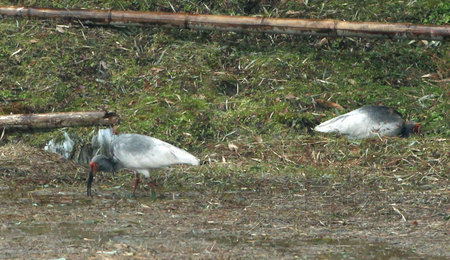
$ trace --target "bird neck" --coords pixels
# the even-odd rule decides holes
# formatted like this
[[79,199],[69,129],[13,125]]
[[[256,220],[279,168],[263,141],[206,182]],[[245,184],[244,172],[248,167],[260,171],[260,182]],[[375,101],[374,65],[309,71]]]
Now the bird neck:
[[119,164],[118,162],[111,157],[107,157],[105,156],[104,158],[99,164],[100,171],[111,172],[115,172],[119,170],[120,169]]
[[414,123],[406,123],[403,127],[402,132],[401,130],[400,136],[404,137],[408,137],[414,132],[414,128],[416,124]]
[[112,158],[111,157],[110,161],[112,169],[112,172],[115,172],[119,170],[120,169],[120,165],[118,161],[117,161]]

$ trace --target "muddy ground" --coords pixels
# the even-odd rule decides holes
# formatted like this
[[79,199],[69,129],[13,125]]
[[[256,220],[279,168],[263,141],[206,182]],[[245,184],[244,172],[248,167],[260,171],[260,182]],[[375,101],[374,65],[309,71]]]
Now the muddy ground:
[[[423,187],[408,190],[386,185],[387,182],[368,181],[350,170],[342,173],[348,180],[343,182],[292,174],[282,174],[281,164],[272,166],[275,173],[279,167],[280,174],[252,175],[238,181],[231,175],[222,179],[205,176],[217,166],[206,164],[196,168],[178,167],[156,174],[158,199],[154,200],[143,186],[135,199],[129,196],[134,175],[125,171],[112,176],[108,174],[97,174],[94,184],[94,197],[86,197],[85,181],[87,169],[54,155],[30,147],[6,145],[0,148],[0,219],[0,258],[56,258],[77,259],[88,258],[101,259],[133,257],[138,259],[209,258],[311,258],[390,259],[409,258],[446,259],[450,258],[448,183],[445,179]],[[245,167],[248,162],[218,162],[226,171],[234,172]],[[191,180],[182,178],[176,186],[169,183],[181,176],[193,176]],[[227,179],[234,185],[223,186]]]

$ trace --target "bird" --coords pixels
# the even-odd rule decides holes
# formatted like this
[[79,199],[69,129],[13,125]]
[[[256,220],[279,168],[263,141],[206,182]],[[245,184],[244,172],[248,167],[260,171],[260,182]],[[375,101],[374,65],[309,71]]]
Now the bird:
[[103,129],[99,129],[97,135],[93,136],[91,143],[92,144],[93,154],[95,155],[99,154],[110,155],[110,146],[112,142],[118,135],[114,134],[114,130],[110,128],[107,128]]
[[115,172],[123,168],[134,170],[136,177],[132,196],[134,196],[140,180],[140,173],[149,179],[151,169],[165,168],[174,165],[178,164],[199,165],[199,160],[193,155],[184,150],[158,139],[149,136],[137,134],[121,134],[114,137],[109,148],[109,153],[96,155],[90,160],[90,170],[87,185],[87,196],[92,196],[91,189],[94,173],[101,171],[106,172]]
[[395,109],[379,105],[367,105],[324,122],[314,128],[315,131],[325,133],[336,133],[347,136],[350,139],[361,139],[384,136],[394,136],[409,137],[410,134],[420,132],[420,125],[414,122],[407,122],[403,119],[401,114],[397,111]]
[[70,137],[67,132],[64,132],[64,140],[59,142],[55,142],[53,138],[48,142],[44,148],[44,150],[46,150],[55,153],[61,154],[65,159],[69,159],[71,157],[75,144],[75,143]]

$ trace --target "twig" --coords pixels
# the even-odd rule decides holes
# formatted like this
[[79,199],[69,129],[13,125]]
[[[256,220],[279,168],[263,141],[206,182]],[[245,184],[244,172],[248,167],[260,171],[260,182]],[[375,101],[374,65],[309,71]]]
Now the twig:
[[394,211],[400,215],[401,215],[403,223],[404,222],[406,222],[407,221],[405,217],[400,211],[401,210],[399,210],[395,207],[392,205],[391,205]]

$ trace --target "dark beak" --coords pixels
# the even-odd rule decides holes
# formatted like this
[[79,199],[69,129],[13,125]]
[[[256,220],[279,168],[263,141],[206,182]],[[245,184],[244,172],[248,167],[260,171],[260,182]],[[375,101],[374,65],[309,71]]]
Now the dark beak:
[[94,172],[91,170],[90,169],[87,185],[87,196],[92,196],[91,191],[92,181],[93,183]]

